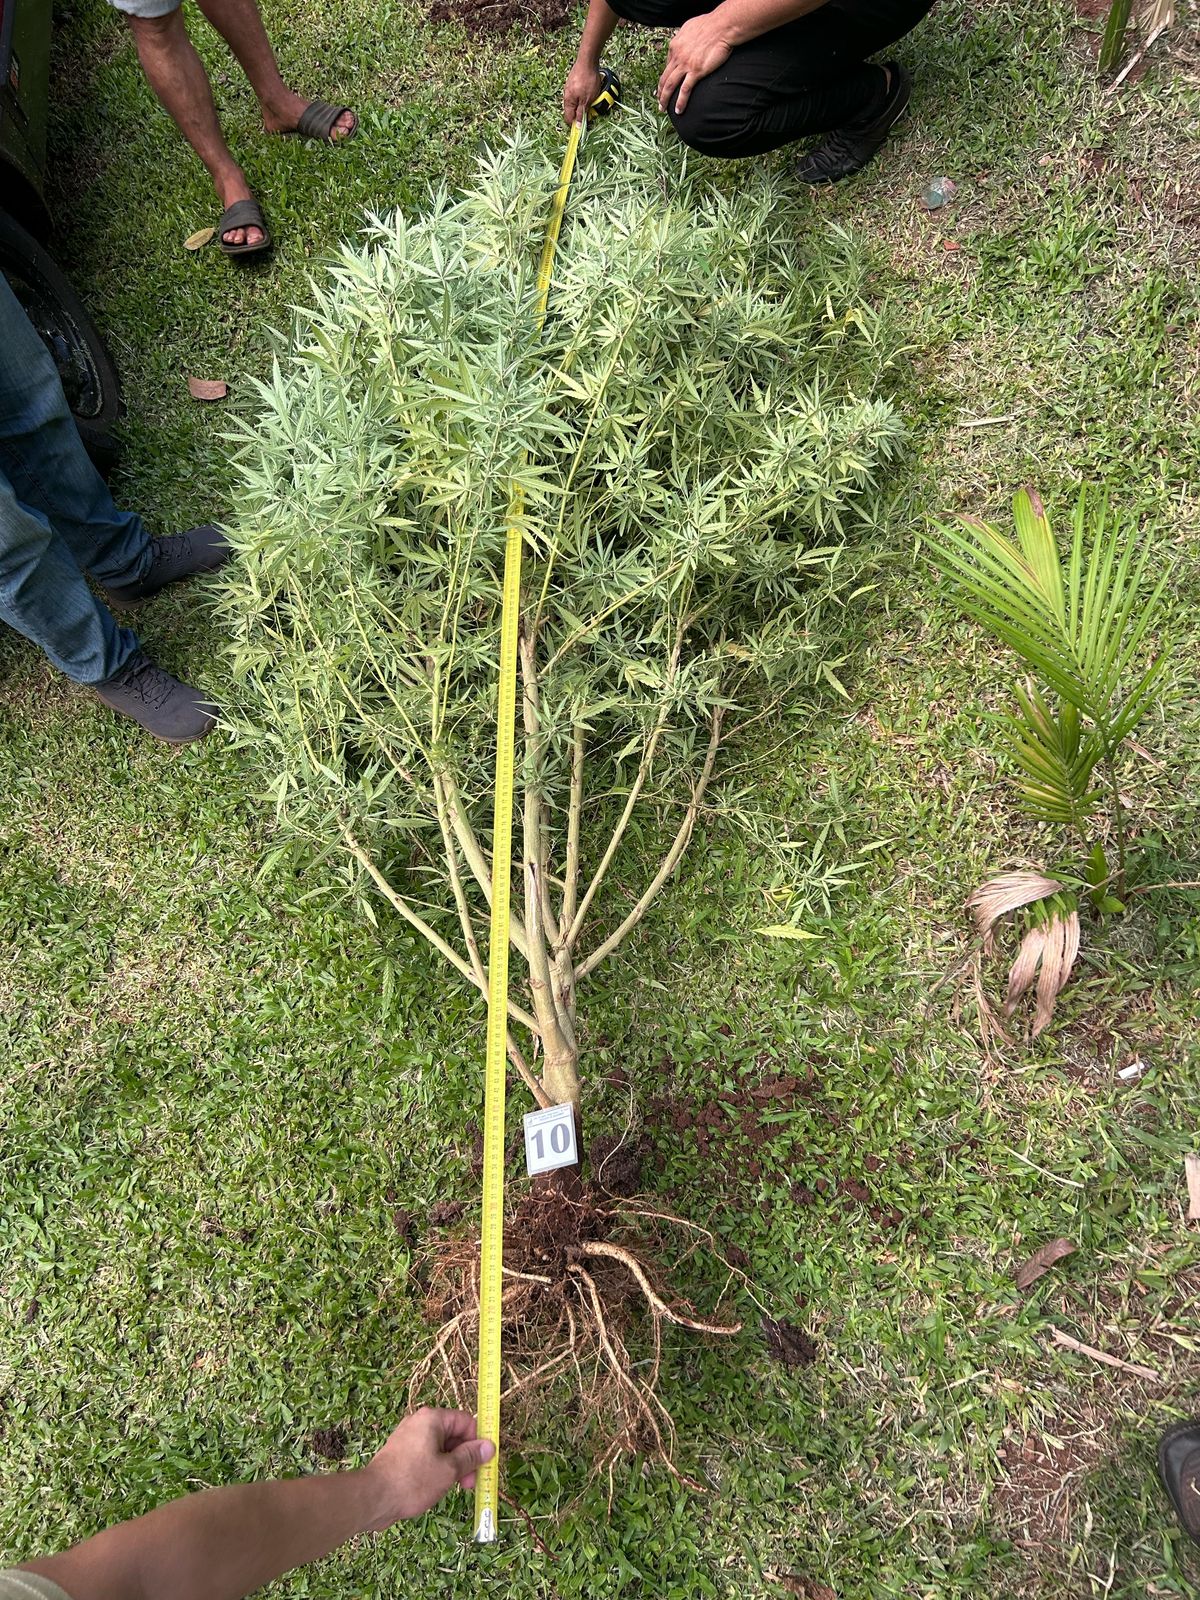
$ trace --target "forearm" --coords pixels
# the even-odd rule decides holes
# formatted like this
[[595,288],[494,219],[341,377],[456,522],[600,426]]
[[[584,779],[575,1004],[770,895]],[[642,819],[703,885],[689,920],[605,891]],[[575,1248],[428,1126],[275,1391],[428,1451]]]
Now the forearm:
[[61,1585],[74,1600],[238,1600],[296,1566],[321,1558],[343,1542],[373,1525],[379,1515],[379,1490],[370,1473],[358,1471],[232,1486],[183,1497],[135,1520],[108,1529],[70,1551],[28,1565]]
[[819,8],[827,0],[724,0],[709,15],[712,20],[720,23],[723,36],[731,47],[743,44]]
[[605,0],[591,0],[577,54],[577,60],[598,69],[602,52],[621,20]]

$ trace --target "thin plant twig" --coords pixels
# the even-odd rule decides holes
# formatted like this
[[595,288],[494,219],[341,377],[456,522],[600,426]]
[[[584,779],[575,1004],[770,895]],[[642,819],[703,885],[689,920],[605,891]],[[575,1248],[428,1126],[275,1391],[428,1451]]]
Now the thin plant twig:
[[1113,1368],[1128,1372],[1149,1381],[1160,1381],[1160,1374],[1145,1366],[1129,1362],[1075,1339],[1055,1327],[1051,1327],[1050,1332],[1056,1345],[1075,1353],[1083,1355]]

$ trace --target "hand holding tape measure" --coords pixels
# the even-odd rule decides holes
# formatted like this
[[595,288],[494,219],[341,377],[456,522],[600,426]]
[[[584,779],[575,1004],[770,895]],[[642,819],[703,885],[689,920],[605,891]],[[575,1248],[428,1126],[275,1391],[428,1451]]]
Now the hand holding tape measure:
[[[478,1469],[475,1487],[475,1541],[494,1543],[498,1535],[506,1058],[516,700],[517,652],[523,542],[523,495],[514,485],[508,511],[500,646],[492,874],[493,896],[490,922],[488,1016],[486,1051],[481,1237],[477,1434],[496,1446],[492,1459]],[[572,125],[546,229],[537,283],[539,327],[545,320],[555,252],[584,123],[581,119]],[[621,86],[615,71],[602,69],[601,90],[589,106],[588,117],[606,115],[619,101]],[[543,1150],[548,1158],[536,1170],[562,1164],[555,1131],[564,1124],[551,1118],[534,1131],[532,1148]]]

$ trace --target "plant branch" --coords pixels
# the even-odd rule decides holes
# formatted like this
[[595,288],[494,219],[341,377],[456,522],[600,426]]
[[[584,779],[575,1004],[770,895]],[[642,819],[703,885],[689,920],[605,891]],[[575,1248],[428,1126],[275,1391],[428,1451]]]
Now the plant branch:
[[[469,962],[424,920],[392,886],[347,826],[343,824],[342,836],[347,848],[383,895],[398,913],[426,938],[429,943],[466,979],[486,996],[488,988],[486,977],[480,978],[473,970]],[[510,1017],[537,1037],[541,1031],[537,1019],[509,1000],[508,1012]]]
[[527,920],[530,934],[529,983],[544,1048],[551,1055],[563,1051],[575,1053],[576,1043],[573,1019],[563,1008],[558,987],[555,982],[540,917],[541,890],[538,881],[540,876],[535,862],[526,861],[526,886]]
[[550,963],[548,940],[553,941],[555,929],[547,924],[545,912],[550,900],[542,863],[544,834],[540,790],[542,738],[538,710],[533,640],[524,632],[519,636],[518,651],[522,677],[522,710],[526,744],[524,804],[522,810],[524,871],[529,980],[535,1011],[541,1026],[543,1047],[550,1058],[575,1053],[576,1043],[573,1022],[562,1013]]
[[547,1109],[552,1103],[535,1074],[530,1069],[511,1032],[506,1034],[506,1046],[508,1057],[531,1093],[540,1109]]
[[458,848],[449,819],[449,810],[441,776],[434,771],[433,781],[437,812],[452,892],[458,912],[469,960],[478,986],[487,992],[487,977],[480,953],[476,934],[462,882],[458,857]]
[[633,927],[642,919],[646,910],[673,872],[691,837],[703,797],[711,777],[721,739],[722,706],[713,711],[711,735],[703,767],[692,793],[692,797],[674,840],[654,878],[623,922],[600,946],[575,969],[576,984],[587,977],[622,941]]
[[[490,908],[493,893],[490,867],[467,816],[454,779],[447,769],[440,774],[445,788],[451,824],[466,861]],[[522,956],[528,958],[527,934],[523,919],[514,913],[510,920],[510,934],[512,942]]]
[[529,776],[526,780],[524,802],[524,833],[526,849],[526,867],[532,861],[537,867],[538,907],[545,936],[551,945],[558,945],[561,935],[551,900],[548,869],[549,847],[547,829],[547,808],[543,789],[545,765],[545,738],[541,720],[539,688],[535,655],[535,639],[522,633],[518,642],[522,681],[522,708],[526,742],[526,763]]
[[[624,806],[602,858],[577,910],[567,928],[563,942],[569,951],[574,949],[586,914],[617,852],[647,778],[668,717],[668,705],[664,702],[644,751]],[[677,674],[686,625],[681,620],[668,671],[668,686]]]
[[582,724],[577,723],[573,725],[572,756],[567,827],[567,839],[560,926],[561,930],[569,930],[573,923],[577,906],[580,866],[580,837],[584,789],[585,732]]

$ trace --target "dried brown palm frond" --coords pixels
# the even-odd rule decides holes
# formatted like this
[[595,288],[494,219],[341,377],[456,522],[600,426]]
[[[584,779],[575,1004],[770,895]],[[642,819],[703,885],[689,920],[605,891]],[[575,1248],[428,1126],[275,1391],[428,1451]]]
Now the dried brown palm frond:
[[1024,995],[1036,984],[1036,1002],[1031,1035],[1036,1038],[1051,1021],[1057,999],[1070,978],[1080,945],[1080,920],[1075,896],[1058,880],[1031,870],[1003,873],[979,886],[967,900],[986,953],[993,953],[998,925],[1022,912],[1027,925],[1009,972],[1002,1015],[1011,1019]]
[[977,887],[968,898],[966,906],[973,914],[977,929],[983,940],[985,951],[990,954],[994,947],[994,932],[998,923],[1013,912],[1061,891],[1064,886],[1058,881],[1036,872],[1021,870],[1000,874]]

